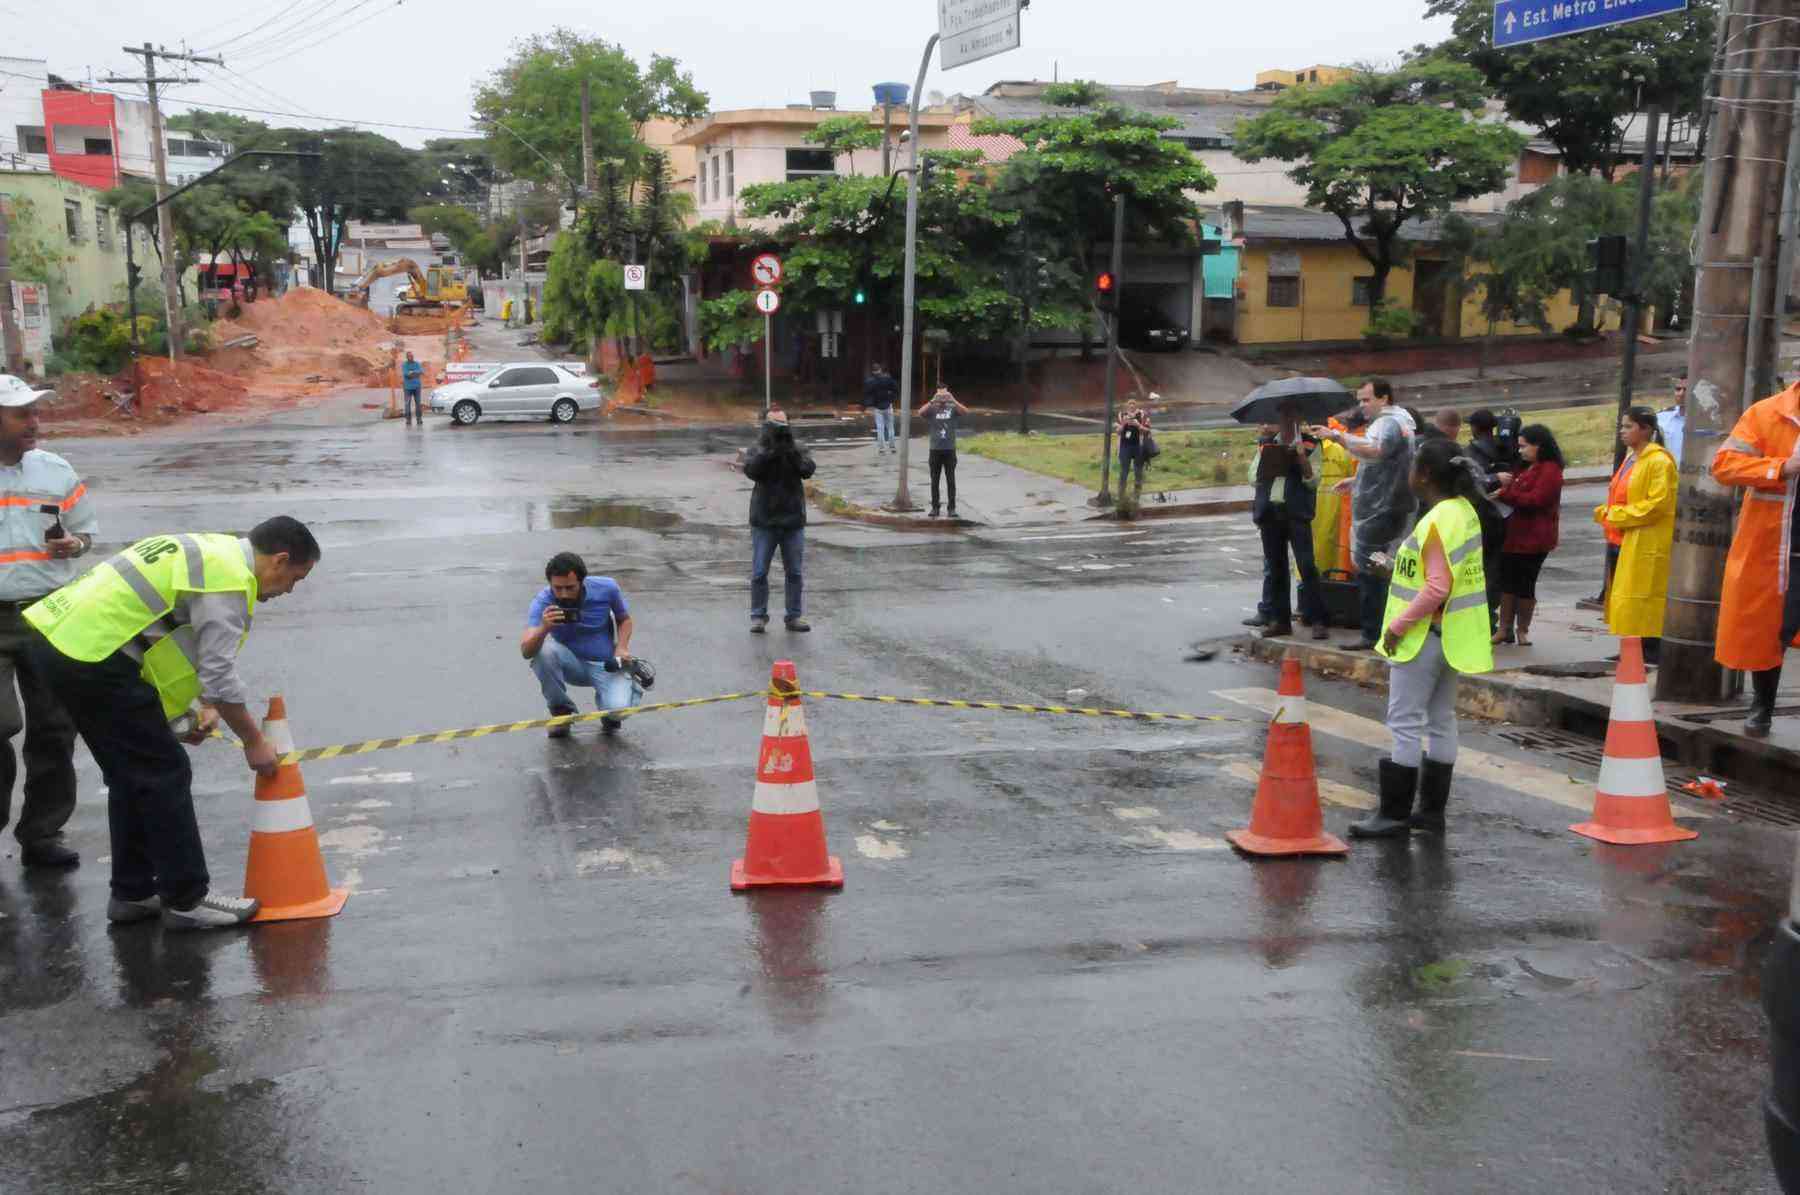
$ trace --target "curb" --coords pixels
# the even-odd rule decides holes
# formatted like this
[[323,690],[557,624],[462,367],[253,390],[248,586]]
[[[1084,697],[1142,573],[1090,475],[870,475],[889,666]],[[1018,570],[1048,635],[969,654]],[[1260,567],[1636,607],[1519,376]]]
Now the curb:
[[[1609,704],[1574,695],[1556,687],[1556,678],[1509,673],[1459,677],[1457,713],[1492,721],[1563,730],[1600,741],[1606,737],[1611,712]],[[1800,766],[1800,751],[1722,731],[1711,724],[1660,714],[1655,723],[1663,759],[1731,782],[1773,793],[1788,791]],[[1371,652],[1354,652],[1289,640],[1266,640],[1250,635],[1243,648],[1248,657],[1276,665],[1292,650],[1307,671],[1372,687],[1386,687],[1387,661]]]

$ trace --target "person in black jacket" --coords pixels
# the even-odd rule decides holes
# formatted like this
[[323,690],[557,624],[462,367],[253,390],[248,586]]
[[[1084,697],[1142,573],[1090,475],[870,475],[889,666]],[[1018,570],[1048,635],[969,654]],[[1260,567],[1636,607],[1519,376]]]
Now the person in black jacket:
[[1289,565],[1290,550],[1298,570],[1301,621],[1311,626],[1314,640],[1327,640],[1329,617],[1313,555],[1312,522],[1315,514],[1318,473],[1314,460],[1318,442],[1304,435],[1296,404],[1289,402],[1281,408],[1279,425],[1266,430],[1259,442],[1252,517],[1260,532],[1264,551],[1264,587],[1258,610],[1263,639],[1293,635],[1292,594]]
[[898,383],[885,369],[882,363],[875,362],[864,384],[864,404],[873,412],[877,454],[897,452],[894,428],[895,403],[898,397]]
[[750,505],[749,522],[752,530],[751,633],[765,633],[768,621],[769,570],[778,547],[781,553],[785,583],[785,625],[790,632],[806,632],[812,628],[802,616],[804,535],[807,498],[803,482],[813,476],[816,463],[795,440],[783,410],[773,407],[768,413],[760,439],[747,453],[743,466],[744,474],[755,483]]

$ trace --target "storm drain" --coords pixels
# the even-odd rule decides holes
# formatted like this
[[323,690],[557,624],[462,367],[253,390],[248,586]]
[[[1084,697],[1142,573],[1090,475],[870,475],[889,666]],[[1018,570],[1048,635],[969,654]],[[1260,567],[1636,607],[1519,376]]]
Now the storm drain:
[[[1604,742],[1567,732],[1541,727],[1511,727],[1495,731],[1497,737],[1526,749],[1598,770],[1603,765]],[[1724,802],[1701,801],[1710,807],[1721,809],[1736,818],[1786,828],[1800,828],[1800,802],[1772,797],[1731,783]],[[1670,795],[1696,801],[1692,794],[1682,791],[1682,786],[1698,778],[1703,773],[1664,759],[1664,775]]]

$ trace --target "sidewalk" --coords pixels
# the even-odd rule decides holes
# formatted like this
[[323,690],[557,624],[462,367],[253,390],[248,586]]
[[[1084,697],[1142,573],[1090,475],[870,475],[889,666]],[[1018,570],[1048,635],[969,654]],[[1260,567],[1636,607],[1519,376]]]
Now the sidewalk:
[[890,509],[897,487],[899,454],[878,456],[872,442],[854,446],[825,446],[812,450],[818,468],[812,485],[816,501],[832,515],[889,526],[940,529],[955,526],[1009,526],[1083,521],[1100,513],[1086,504],[1091,492],[1077,485],[970,454],[959,454],[957,466],[957,521],[929,518],[930,482],[926,442],[921,438],[911,445],[907,486],[915,511],[895,512]]
[[[1459,678],[1458,703],[1460,713],[1497,722],[1567,731],[1598,740],[1607,734],[1615,665],[1605,658],[1618,649],[1598,613],[1575,609],[1570,603],[1543,603],[1538,609],[1530,647],[1496,646],[1496,672]],[[1790,670],[1779,701],[1774,733],[1766,740],[1753,740],[1741,733],[1749,697],[1733,705],[1655,704],[1657,729],[1666,761],[1735,783],[1775,793],[1794,793],[1793,777],[1800,771],[1800,670]],[[1245,649],[1254,658],[1274,662],[1293,649],[1309,671],[1385,688],[1388,662],[1372,652],[1344,650],[1339,644],[1354,641],[1355,632],[1335,631],[1333,643],[1317,643],[1305,638],[1265,640],[1251,635]]]

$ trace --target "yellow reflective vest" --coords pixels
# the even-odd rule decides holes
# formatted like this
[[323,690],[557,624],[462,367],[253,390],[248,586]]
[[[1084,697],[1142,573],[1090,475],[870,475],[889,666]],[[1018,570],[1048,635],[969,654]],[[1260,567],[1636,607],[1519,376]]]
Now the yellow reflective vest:
[[254,613],[259,589],[238,538],[225,534],[157,535],[138,542],[24,610],[24,616],[59,652],[78,661],[96,663],[125,648],[142,661],[141,676],[157,690],[165,715],[174,720],[201,696],[196,637],[191,625],[179,625],[171,615],[188,594],[228,592],[243,593],[248,613]]
[[[1452,588],[1442,609],[1441,633],[1446,660],[1457,672],[1480,673],[1492,670],[1493,658],[1479,515],[1467,498],[1455,497],[1439,502],[1419,521],[1396,555],[1383,627],[1399,617],[1419,593],[1424,580],[1423,548],[1433,530],[1439,536],[1452,576]],[[1415,658],[1432,628],[1431,619],[1421,619],[1410,628],[1391,655],[1381,646],[1376,649],[1398,664]]]

